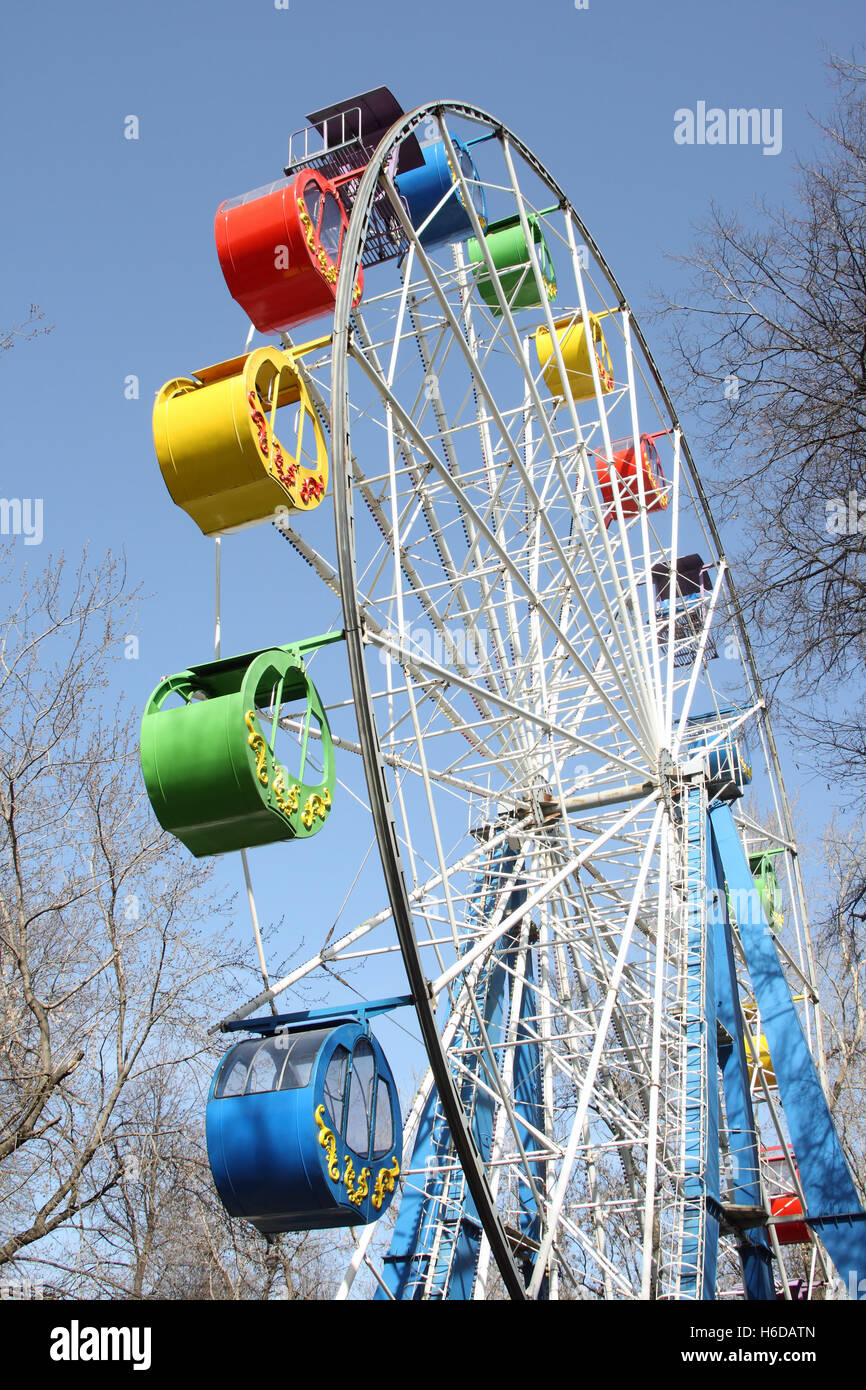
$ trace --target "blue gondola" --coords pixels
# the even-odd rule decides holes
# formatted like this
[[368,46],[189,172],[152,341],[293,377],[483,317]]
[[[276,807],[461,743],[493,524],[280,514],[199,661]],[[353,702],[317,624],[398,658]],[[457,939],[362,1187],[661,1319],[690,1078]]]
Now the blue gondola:
[[[420,233],[419,241],[427,249],[446,243],[463,240],[475,234],[455,178],[444,143],[440,142],[422,148],[424,167],[409,170],[396,178],[397,189],[406,202],[413,226],[419,229],[451,189],[451,194]],[[474,207],[482,226],[487,226],[486,202],[483,188],[478,181],[478,172],[467,146],[457,138],[452,141],[463,173],[468,182]]]
[[730,731],[719,741],[727,718],[734,718],[740,711],[731,708],[707,715],[692,716],[688,719],[685,746],[693,754],[698,754],[712,743],[716,745],[706,754],[705,765],[708,795],[712,800],[731,801],[743,796],[745,788],[751,783],[753,774],[752,761],[744,732],[740,729],[735,737]]
[[364,1018],[293,1021],[297,1015],[246,1021],[244,1028],[259,1028],[261,1035],[237,1043],[223,1058],[213,1078],[206,1113],[208,1159],[219,1196],[230,1215],[247,1219],[263,1234],[371,1223],[389,1206],[400,1170],[401,1128],[396,1083],[384,1054]]

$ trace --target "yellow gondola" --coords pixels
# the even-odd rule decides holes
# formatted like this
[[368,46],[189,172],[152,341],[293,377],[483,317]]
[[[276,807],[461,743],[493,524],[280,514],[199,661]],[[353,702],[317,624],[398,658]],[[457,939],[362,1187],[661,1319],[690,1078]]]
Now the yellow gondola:
[[[225,534],[272,518],[281,511],[307,511],[317,506],[326,493],[328,481],[328,452],[323,430],[306,386],[298,370],[295,359],[327,342],[321,339],[289,350],[267,347],[199,371],[192,377],[169,381],[157,395],[153,420],[154,443],[164,480],[174,502],[188,513],[205,535]],[[276,437],[275,410],[286,405],[297,405],[293,449]]]
[[[554,324],[572,397],[576,401],[591,399],[595,391],[590,353],[582,319],[573,314],[556,320]],[[554,397],[565,397],[565,391],[547,327],[541,325],[535,333],[536,350],[545,383]],[[614,381],[612,361],[601,326],[602,315],[589,314],[590,330],[601,392],[606,395],[613,389]]]

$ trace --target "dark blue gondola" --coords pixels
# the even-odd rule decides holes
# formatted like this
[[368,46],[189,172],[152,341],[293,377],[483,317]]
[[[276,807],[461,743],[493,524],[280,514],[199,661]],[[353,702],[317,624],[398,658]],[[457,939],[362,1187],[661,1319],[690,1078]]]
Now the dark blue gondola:
[[684,746],[694,755],[710,747],[704,760],[708,794],[712,800],[732,801],[744,795],[745,789],[752,781],[753,769],[747,740],[742,729],[738,730],[736,736],[728,731],[720,742],[725,720],[741,713],[730,707],[711,714],[694,716],[687,719]]
[[[450,242],[463,240],[475,234],[443,141],[421,148],[424,159],[423,167],[415,168],[397,176],[396,185],[401,196],[405,199],[413,226],[424,229],[419,234],[420,243],[427,249]],[[452,140],[462,171],[468,183],[474,207],[483,228],[487,222],[485,191],[478,181],[478,173],[467,145],[458,139]],[[425,227],[422,226],[450,191],[449,196]]]
[[382,1049],[364,1019],[309,1019],[301,1024],[278,1017],[245,1022],[244,1028],[260,1028],[263,1035],[239,1042],[223,1058],[212,1082],[206,1113],[207,1150],[213,1178],[222,1202],[231,1215],[249,1220],[262,1234],[371,1223],[389,1206],[400,1170],[401,1128],[396,1083]]

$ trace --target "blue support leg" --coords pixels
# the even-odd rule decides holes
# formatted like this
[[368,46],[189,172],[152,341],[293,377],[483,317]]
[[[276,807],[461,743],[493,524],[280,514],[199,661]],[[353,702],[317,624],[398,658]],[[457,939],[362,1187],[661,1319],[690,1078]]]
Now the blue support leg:
[[[419,1128],[383,1276],[388,1289],[395,1300],[430,1299],[463,1300],[472,1298],[482,1232],[477,1210],[459,1169],[455,1169],[450,1134],[434,1090],[428,1099]],[[491,1048],[498,1054],[505,1043],[517,946],[514,934],[497,943],[503,955],[478,984],[475,1001]],[[480,873],[468,908],[471,923],[483,926],[491,919],[502,891],[514,882],[515,851],[502,843]],[[465,1075],[458,1084],[478,1149],[484,1160],[491,1155],[496,1104],[494,1098]],[[516,1111],[539,1129],[539,1067],[536,1049],[529,1044],[517,1047],[514,1081]],[[483,1077],[485,1070],[478,1019],[473,1011],[458,1042],[468,1065]],[[526,898],[526,887],[512,886],[504,911],[506,917],[516,911]],[[534,1209],[522,1208],[521,1229],[533,1240],[538,1218]],[[518,1040],[527,1036],[528,991],[524,989]],[[531,958],[527,960],[527,979],[532,980]],[[388,1297],[380,1288],[374,1297]]]
[[[759,1146],[752,1103],[730,923],[728,917],[723,872],[709,826],[707,868],[707,885],[714,904],[713,918],[718,1020],[732,1041],[719,1046],[731,1164],[733,1172],[732,1203],[748,1208],[759,1208],[761,1203]],[[772,1264],[773,1256],[764,1230],[756,1229],[750,1233],[743,1231],[738,1245],[747,1300],[776,1300]]]
[[679,1292],[683,1299],[711,1299],[715,1297],[720,1208],[719,1149],[719,1106],[714,951],[714,937],[707,920],[705,794],[701,786],[687,789],[684,805],[687,888],[686,995],[683,1022],[685,1033],[685,1158],[683,1230]]
[[[533,984],[533,967],[531,954],[527,953],[526,968],[526,982],[522,993],[514,1072],[514,1107],[516,1116],[540,1132],[544,1132],[542,1100],[542,1071],[540,1049],[533,1040],[537,1035],[537,1021],[530,1016],[536,1006],[534,990],[527,987]],[[540,1222],[536,1203],[528,1186],[522,1186],[520,1197],[520,1231],[528,1241],[536,1243],[540,1240]],[[545,1185],[545,1164],[534,1162],[531,1166],[538,1190],[543,1192]],[[521,1262],[527,1285],[533,1273],[534,1259],[528,1254]],[[523,1137],[527,1148],[536,1148],[539,1142],[527,1132]],[[539,1297],[547,1298],[546,1279]]]
[[735,907],[740,937],[768,1045],[807,1204],[806,1219],[824,1245],[843,1283],[858,1289],[860,1280],[866,1277],[866,1218],[835,1129],[831,1114],[764,913],[729,806],[720,804],[711,807],[710,819],[720,867]]

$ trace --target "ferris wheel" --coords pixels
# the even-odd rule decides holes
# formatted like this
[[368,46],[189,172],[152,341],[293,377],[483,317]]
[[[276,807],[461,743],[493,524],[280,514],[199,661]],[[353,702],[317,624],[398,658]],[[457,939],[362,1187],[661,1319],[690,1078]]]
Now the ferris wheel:
[[[795,844],[762,691],[719,537],[673,406],[628,303],[566,193],[503,123],[470,105],[443,101],[405,114],[382,88],[315,113],[292,145],[284,178],[220,206],[216,242],[228,288],[271,344],[167,384],[157,399],[154,439],[170,493],[209,537],[272,520],[296,630],[284,646],[194,666],[158,686],[142,725],[144,775],[158,819],[198,855],[273,845],[303,877],[303,841],[331,842],[339,914],[305,925],[305,958],[274,982],[260,953],[265,989],[222,1024],[249,1033],[219,1065],[208,1106],[208,1145],[217,1188],[229,1210],[266,1232],[343,1225],[355,1233],[338,1298],[684,1298],[800,1296],[864,1266],[862,1211],[824,1099],[819,1001]],[[423,1071],[411,1095],[371,1029],[382,1017],[403,1019],[423,1046]],[[339,994],[331,1004],[279,1014],[274,1000],[318,980]],[[331,607],[322,637],[304,622]]]

